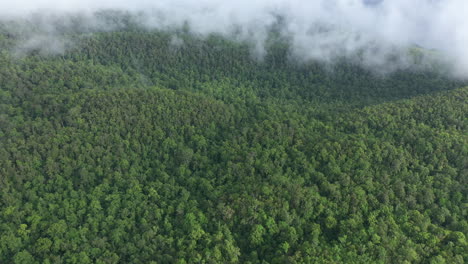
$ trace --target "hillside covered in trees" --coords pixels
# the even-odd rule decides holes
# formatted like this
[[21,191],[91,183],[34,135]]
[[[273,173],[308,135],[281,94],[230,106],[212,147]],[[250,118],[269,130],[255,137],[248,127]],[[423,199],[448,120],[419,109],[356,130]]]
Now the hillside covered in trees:
[[91,34],[78,30],[66,33],[71,42],[63,53],[48,53],[41,49],[21,47],[24,27],[0,24],[0,263],[440,263],[468,263],[468,83],[447,77],[436,70],[400,70],[382,76],[347,60],[333,64],[314,62],[298,63],[288,51],[287,41],[272,40],[263,59],[253,59],[248,43],[232,41],[215,35],[202,39],[184,31],[152,31],[132,27]]

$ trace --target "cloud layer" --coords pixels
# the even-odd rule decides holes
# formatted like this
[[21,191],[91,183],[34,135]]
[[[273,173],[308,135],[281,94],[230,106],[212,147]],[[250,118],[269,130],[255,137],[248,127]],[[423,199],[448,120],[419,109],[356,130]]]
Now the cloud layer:
[[443,56],[456,65],[457,74],[468,76],[468,1],[464,0],[290,0],[240,0],[234,1],[220,0],[95,0],[18,0],[0,4],[0,18],[27,17],[32,14],[63,15],[77,13],[86,14],[93,20],[91,14],[102,9],[116,9],[140,14],[141,23],[152,28],[164,28],[181,26],[188,23],[192,32],[202,35],[218,33],[230,36],[235,32],[238,37],[256,44],[256,51],[261,53],[269,29],[277,23],[280,16],[282,25],[281,33],[290,38],[294,52],[300,58],[330,61],[337,57],[363,52],[364,61],[370,65],[382,63],[384,58],[396,48],[417,45],[430,49],[439,50]]

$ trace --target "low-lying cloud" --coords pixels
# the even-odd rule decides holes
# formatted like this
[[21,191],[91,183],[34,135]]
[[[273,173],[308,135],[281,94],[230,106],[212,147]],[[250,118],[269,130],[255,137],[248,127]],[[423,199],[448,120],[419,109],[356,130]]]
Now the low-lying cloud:
[[[43,17],[40,24],[48,34],[53,34],[55,28],[48,17],[67,17],[78,13],[89,19],[85,26],[91,29],[112,29],[112,25],[104,24],[93,16],[97,11],[108,9],[124,11],[137,15],[141,24],[150,28],[164,29],[178,27],[188,24],[191,32],[202,36],[216,33],[248,41],[254,44],[255,52],[261,55],[264,49],[269,30],[276,25],[281,24],[280,33],[290,39],[293,55],[304,60],[332,61],[339,57],[355,56],[359,52],[364,64],[374,67],[384,67],[387,58],[397,50],[404,50],[416,45],[438,51],[439,56],[455,65],[455,74],[468,77],[468,1],[464,0],[284,0],[239,0],[235,1],[219,0],[85,0],[17,0],[0,3],[0,18],[5,19]],[[399,65],[406,64],[406,59],[402,57],[397,60]],[[36,42],[30,40],[24,44],[27,48]],[[53,42],[60,48],[60,42]]]

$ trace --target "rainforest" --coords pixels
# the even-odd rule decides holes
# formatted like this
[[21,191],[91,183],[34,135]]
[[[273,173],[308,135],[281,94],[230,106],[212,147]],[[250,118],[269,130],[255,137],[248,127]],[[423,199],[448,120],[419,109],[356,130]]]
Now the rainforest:
[[238,40],[219,34],[199,35],[191,33],[188,26],[163,30],[138,27],[121,17],[121,26],[111,30],[88,30],[75,23],[61,32],[62,39],[46,35],[31,37],[36,25],[9,21],[0,22],[0,263],[378,263],[468,263],[468,81],[449,75],[444,65],[420,66],[422,57],[437,53],[414,46],[408,53],[411,66],[378,71],[349,58],[335,58],[333,62],[299,59],[291,50],[289,40],[270,30],[262,56],[256,56],[249,41]]

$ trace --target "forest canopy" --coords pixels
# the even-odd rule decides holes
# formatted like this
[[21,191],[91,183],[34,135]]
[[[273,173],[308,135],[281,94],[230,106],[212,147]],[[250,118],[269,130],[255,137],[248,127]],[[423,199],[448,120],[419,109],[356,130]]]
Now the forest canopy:
[[[400,69],[382,74],[346,59],[330,64],[316,61],[298,62],[289,51],[288,42],[273,35],[264,57],[260,59],[253,57],[249,43],[236,41],[217,35],[201,38],[182,29],[165,31],[141,29],[129,23],[119,29],[91,33],[79,27],[62,33],[66,38],[40,39],[52,52],[23,43],[30,27],[3,22],[0,28],[0,263],[463,263],[468,262],[468,83],[448,76],[440,66]],[[412,51],[414,58],[428,51],[416,47]]]

